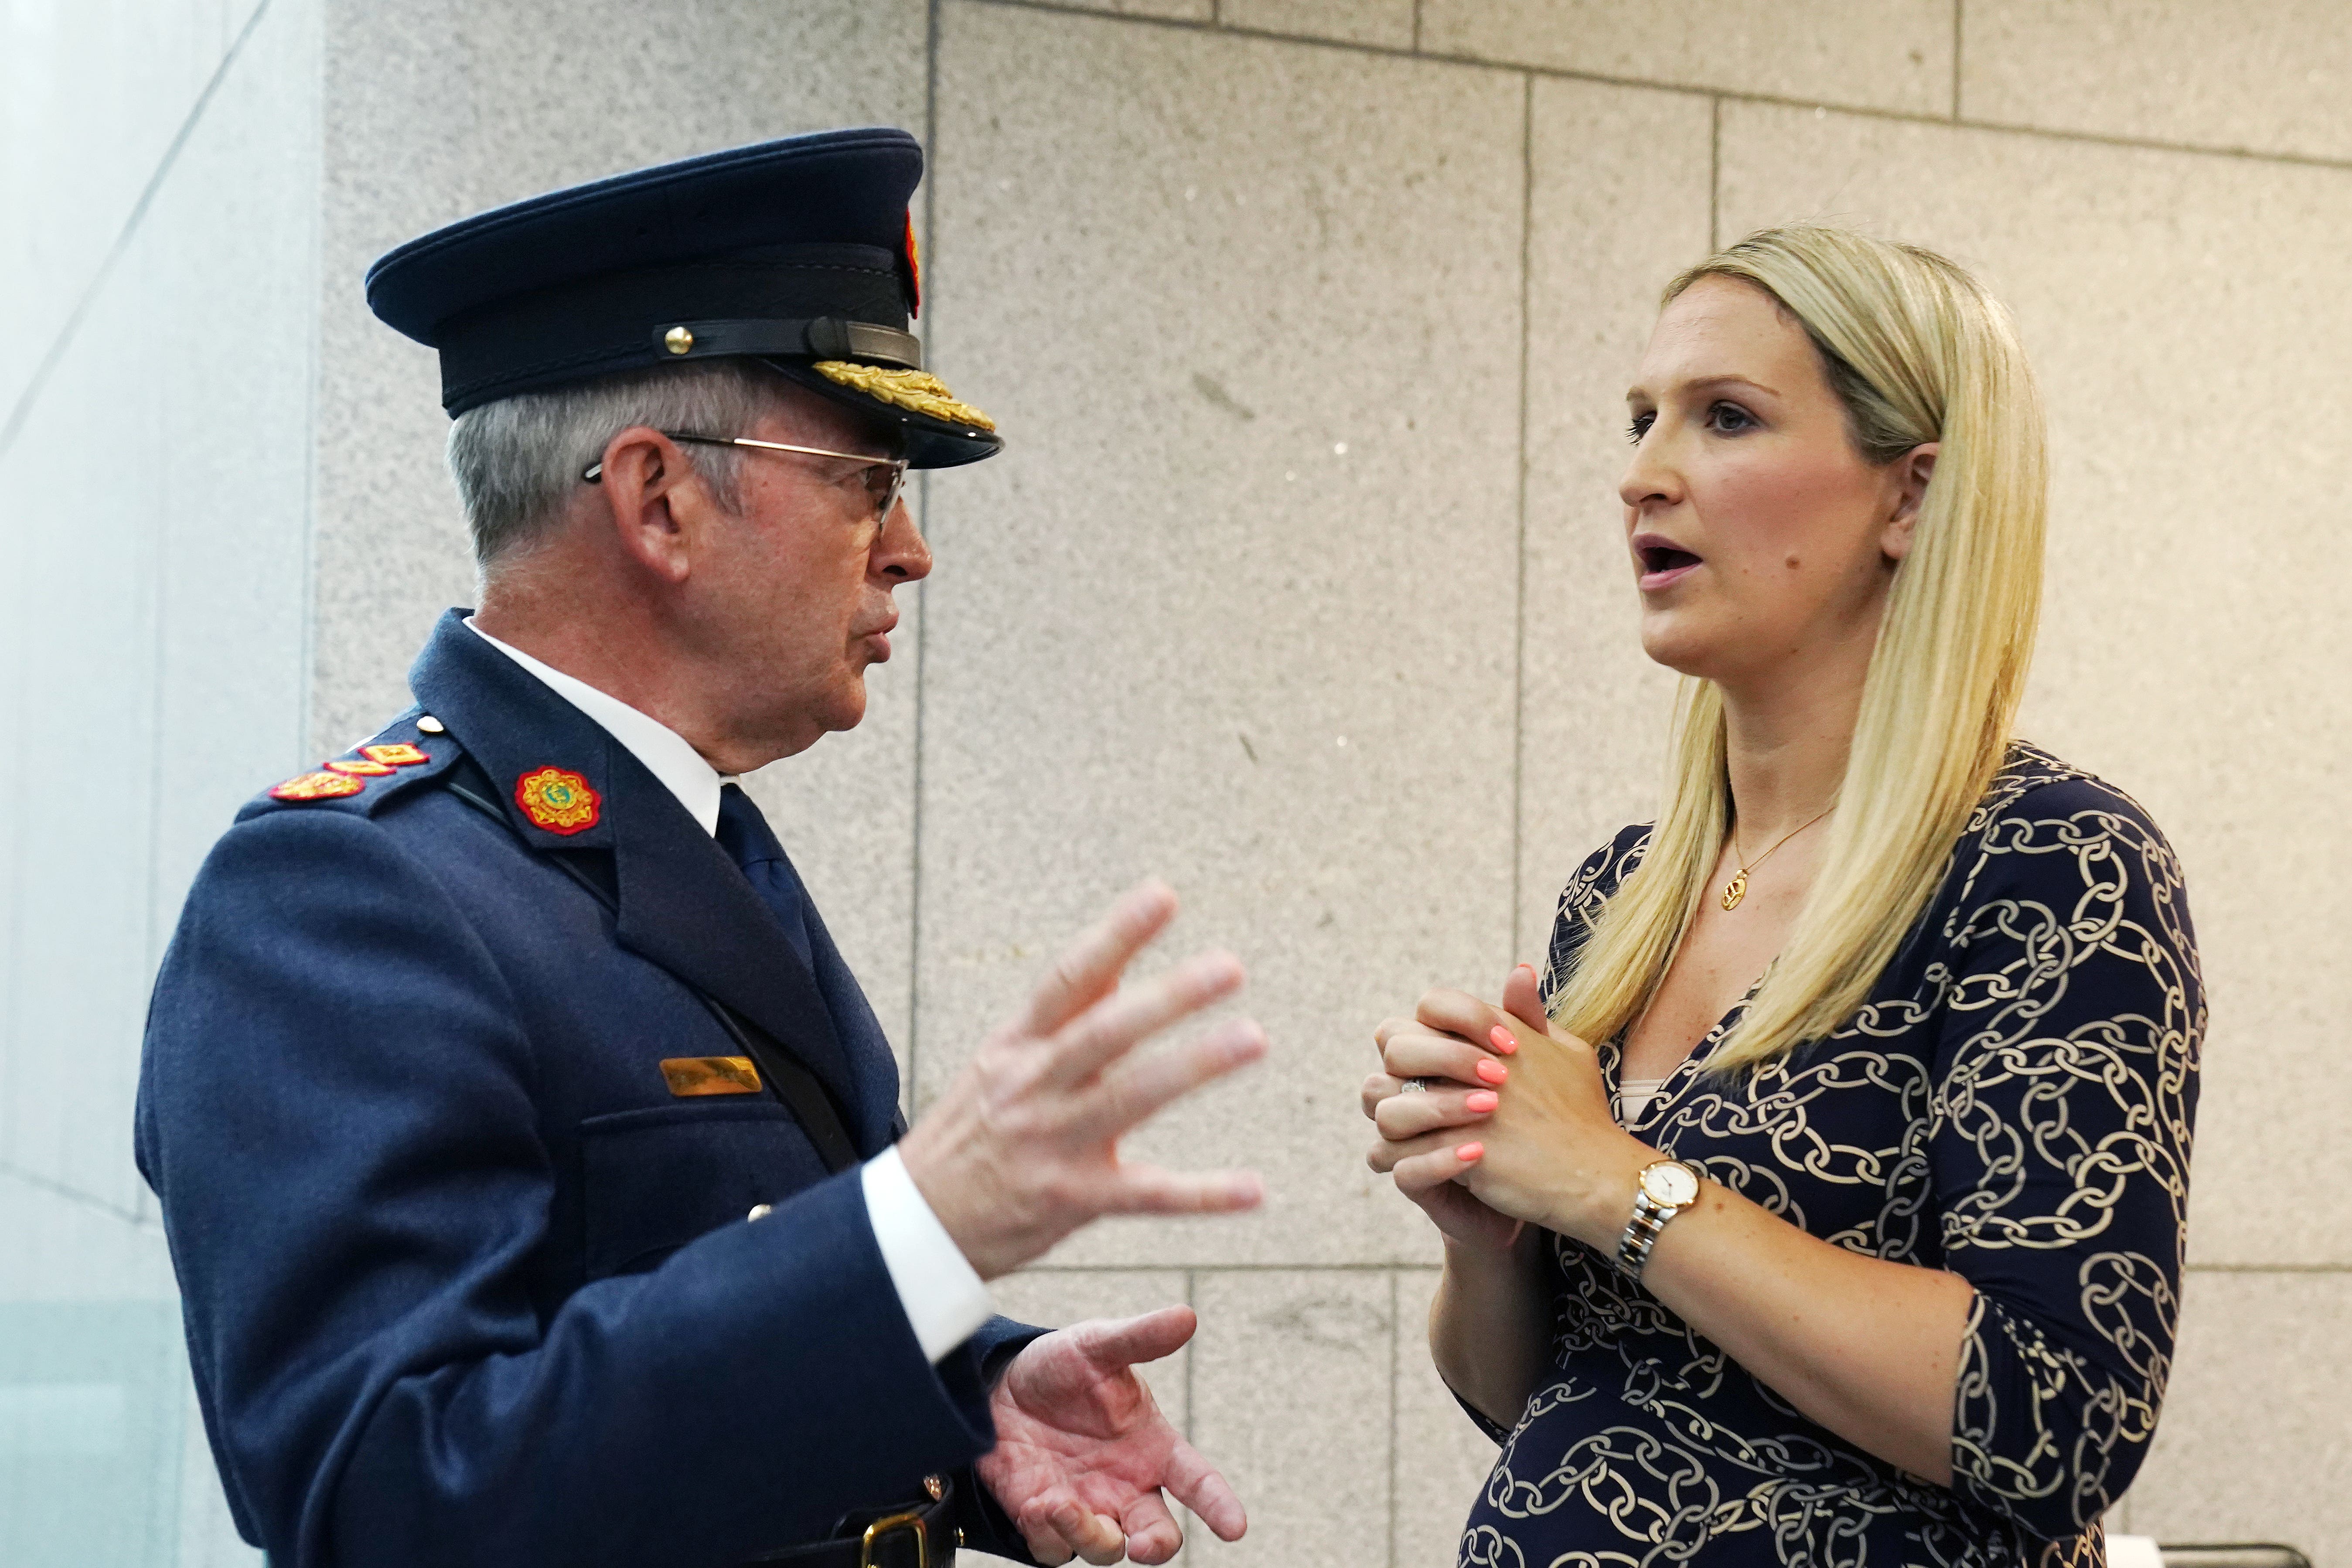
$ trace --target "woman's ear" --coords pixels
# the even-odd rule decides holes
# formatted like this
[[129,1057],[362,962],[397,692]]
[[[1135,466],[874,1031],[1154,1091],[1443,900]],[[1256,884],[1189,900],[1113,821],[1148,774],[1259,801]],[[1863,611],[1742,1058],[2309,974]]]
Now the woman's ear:
[[1893,563],[1906,558],[1912,544],[1915,526],[1937,460],[1939,443],[1925,443],[1914,448],[1892,466],[1892,476],[1895,482],[1895,507],[1881,532],[1881,554]]

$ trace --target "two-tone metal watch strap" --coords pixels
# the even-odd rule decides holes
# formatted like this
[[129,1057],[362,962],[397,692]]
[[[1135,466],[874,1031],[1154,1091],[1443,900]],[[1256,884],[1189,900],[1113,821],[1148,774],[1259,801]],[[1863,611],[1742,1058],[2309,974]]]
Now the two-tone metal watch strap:
[[[1620,1240],[1615,1258],[1616,1264],[1630,1279],[1638,1283],[1657,1237],[1668,1223],[1690,1205],[1670,1207],[1660,1204],[1644,1189],[1637,1185],[1633,1212]],[[1685,1163],[1685,1168],[1698,1175],[1697,1168]]]

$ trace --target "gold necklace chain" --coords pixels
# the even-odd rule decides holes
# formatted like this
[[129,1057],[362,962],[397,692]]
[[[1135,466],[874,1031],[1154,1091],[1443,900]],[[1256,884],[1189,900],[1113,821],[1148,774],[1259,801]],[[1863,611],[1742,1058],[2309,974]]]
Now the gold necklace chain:
[[1735,858],[1739,863],[1739,869],[1726,886],[1720,897],[1721,908],[1727,911],[1735,910],[1744,899],[1750,871],[1760,865],[1773,853],[1799,834],[1820,821],[1835,808],[1831,805],[1776,841],[1752,862],[1746,861],[1739,848],[1737,825],[1735,821],[1732,831]]

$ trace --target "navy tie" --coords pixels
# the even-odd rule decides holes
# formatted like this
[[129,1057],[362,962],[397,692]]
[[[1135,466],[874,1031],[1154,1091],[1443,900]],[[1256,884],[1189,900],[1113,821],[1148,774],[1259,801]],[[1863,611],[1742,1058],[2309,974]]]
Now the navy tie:
[[730,855],[774,917],[803,963],[814,967],[806,890],[779,841],[747,793],[737,784],[723,785],[716,837],[719,845]]

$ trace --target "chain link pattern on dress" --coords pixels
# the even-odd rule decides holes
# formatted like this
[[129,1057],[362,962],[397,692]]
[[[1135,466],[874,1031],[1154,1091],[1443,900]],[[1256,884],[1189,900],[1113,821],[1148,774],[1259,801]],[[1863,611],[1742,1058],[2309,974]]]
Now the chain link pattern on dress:
[[[1589,1247],[1554,1237],[1552,1371],[1511,1431],[1459,1545],[1464,1568],[1654,1568],[1695,1561],[1792,1568],[2102,1568],[2101,1515],[2129,1483],[2153,1434],[2175,1342],[2203,997],[2180,872],[2168,845],[2140,808],[2119,792],[2033,748],[2018,746],[1965,828],[1938,893],[1857,1015],[1830,1037],[1743,1079],[1706,1077],[1702,1063],[1747,1004],[1735,1005],[1630,1124],[1645,1140],[1816,1236],[1859,1253],[1958,1271],[1977,1289],[1961,1351],[1949,1489],[1911,1477],[1809,1421]],[[1606,900],[1641,860],[1650,831],[1635,826],[1588,858],[1561,895],[1543,980],[1547,998],[1570,969]],[[1619,1047],[1599,1047],[1608,1084],[1618,1084]]]

